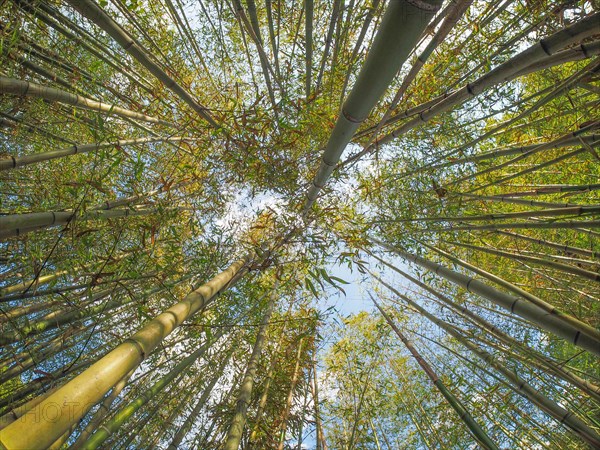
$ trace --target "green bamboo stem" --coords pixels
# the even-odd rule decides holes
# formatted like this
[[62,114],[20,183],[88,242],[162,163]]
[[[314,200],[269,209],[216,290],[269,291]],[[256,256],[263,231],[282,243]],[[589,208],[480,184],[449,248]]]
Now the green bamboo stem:
[[313,30],[314,8],[313,0],[304,0],[305,18],[305,90],[305,94],[307,101],[310,96],[312,82],[313,46]]
[[[436,297],[440,303],[464,317],[510,347],[522,349],[528,356],[524,357],[519,353],[515,353],[524,363],[551,373],[556,376],[573,385],[600,403],[600,386],[595,385],[580,377],[541,353],[518,341],[495,326],[463,305],[459,305],[450,299],[428,285],[415,278],[374,254],[366,252],[371,256]],[[377,280],[382,281],[379,277],[373,275]]]
[[17,349],[12,349],[11,354],[4,355],[0,362],[0,366],[7,367],[14,363],[16,367],[21,363],[26,364],[31,358],[36,362],[41,354],[51,356],[55,355],[61,351],[61,347],[56,343],[62,343],[66,345],[73,340],[77,340],[88,330],[96,324],[90,324],[83,326],[80,324],[74,324],[61,330],[50,336],[42,343],[35,345],[30,344]]
[[78,216],[74,213],[69,211],[57,211],[19,214],[0,216],[0,239],[16,236],[20,236],[36,230],[55,226],[66,225],[74,221],[103,220],[133,216],[144,216],[156,213],[156,209],[113,209],[109,210],[92,210]]
[[271,49],[273,56],[275,72],[277,74],[277,78],[281,80],[281,75],[279,61],[278,42],[275,33],[275,28],[273,19],[272,4],[272,0],[265,0],[265,7],[267,15],[268,28],[269,32],[269,40],[271,45]]
[[291,380],[290,386],[283,412],[281,424],[281,428],[279,431],[280,435],[277,450],[284,450],[285,436],[287,427],[287,423],[296,387],[301,371],[301,359],[304,342],[304,338],[301,338],[299,342],[295,360],[295,365]]
[[[52,50],[38,45],[36,43],[24,36],[20,36],[21,42],[17,43],[18,47],[23,53],[42,61],[53,67],[60,69],[67,74],[71,74],[75,71],[88,82],[96,86],[100,89],[105,90],[125,104],[134,104],[139,107],[139,104],[130,97],[120,92],[111,86],[102,84],[87,71],[85,69],[76,67]],[[68,88],[69,89],[72,87],[72,83]]]
[[179,137],[155,137],[151,138],[143,138],[122,140],[118,140],[111,142],[106,142],[86,144],[74,145],[63,149],[55,150],[18,157],[0,158],[0,171],[13,169],[54,159],[72,155],[93,152],[104,148],[117,147],[117,148],[129,145],[134,145],[147,143],[166,142],[178,142],[187,141],[187,138]]
[[450,192],[449,195],[474,200],[504,203],[523,205],[535,207],[554,208],[565,208],[579,206],[579,205],[571,203],[545,202],[511,197],[503,195],[481,195],[458,192]]
[[514,222],[498,224],[474,225],[456,226],[444,228],[437,230],[428,230],[431,231],[441,232],[454,231],[474,231],[510,229],[581,229],[582,227],[591,228],[600,228],[600,220],[590,220],[586,221],[571,221],[549,222]]
[[316,450],[327,450],[324,431],[323,431],[320,408],[318,383],[317,372],[316,354],[313,358],[312,366],[312,372],[313,376],[311,384],[312,393],[313,397],[314,413],[315,420],[316,442]]
[[122,48],[141,64],[167,88],[173,92],[187,104],[214,128],[220,128],[211,115],[209,110],[198,102],[180,85],[163,70],[152,60],[144,49],[118,24],[110,17],[97,5],[91,0],[68,0],[68,3],[85,17],[111,36]]
[[563,320],[582,332],[591,336],[598,341],[600,341],[600,331],[570,315],[565,313],[557,308],[534,295],[501,278],[468,263],[436,247],[420,242],[420,244],[434,251],[448,259],[454,263],[463,267],[477,274],[482,276],[512,292],[526,299],[551,314],[559,316]]
[[532,73],[547,69],[555,66],[564,64],[568,62],[580,61],[600,54],[600,41],[597,40],[592,42],[577,45],[566,50],[564,50],[535,63],[533,63],[514,74],[513,79]]
[[[600,205],[588,205],[584,206],[573,206],[557,208],[537,210],[502,213],[497,213],[478,215],[452,216],[448,217],[444,216],[430,217],[421,217],[409,219],[393,219],[392,222],[410,222],[419,221],[423,222],[432,221],[457,222],[484,221],[491,221],[516,218],[547,217],[574,216],[576,217],[584,215],[594,215],[600,212]],[[389,220],[381,220],[386,223]]]
[[85,443],[90,435],[98,428],[109,411],[112,404],[120,394],[127,384],[134,371],[132,370],[127,374],[114,386],[109,395],[106,396],[84,429],[79,434],[76,439],[69,447],[70,450],[77,450],[81,448],[81,445]]
[[388,134],[380,138],[369,147],[357,153],[343,162],[344,166],[375,150],[377,146],[390,142],[402,134],[427,122],[434,117],[452,109],[458,105],[480,94],[491,87],[509,80],[513,75],[528,66],[553,55],[569,45],[577,43],[586,38],[597,34],[600,30],[599,20],[600,14],[596,13],[541,40],[537,43],[493,69],[475,81],[449,94],[421,111],[417,117],[410,120]]
[[[475,187],[466,192],[470,193],[491,187],[500,185],[509,181],[548,167],[549,167],[578,155],[589,152],[588,147],[585,146],[552,159],[517,172],[500,178],[491,182]],[[600,142],[595,142],[594,146],[600,145]]]
[[[325,71],[325,67],[327,63],[329,58],[329,54],[330,50],[336,23],[340,12],[340,8],[342,0],[333,0],[332,12],[330,18],[328,30],[325,39],[325,46],[321,60],[319,71],[317,78],[315,91],[320,92],[321,90],[322,81]],[[272,0],[265,0],[269,2]]]
[[565,320],[562,316],[544,309],[521,297],[517,297],[507,294],[477,280],[446,268],[441,265],[403,251],[376,239],[371,238],[371,241],[375,242],[390,251],[454,283],[470,292],[477,294],[506,310],[525,319],[539,327],[576,345],[600,357],[600,342],[596,337],[586,333],[585,330],[579,330]]
[[75,145],[76,143],[70,139],[58,135],[50,132],[42,128],[13,115],[0,111],[0,124],[15,129],[18,127],[29,133],[37,133],[44,137],[71,145]]
[[485,252],[490,254],[515,260],[524,261],[551,268],[567,273],[580,276],[596,282],[600,281],[600,274],[598,273],[583,269],[579,267],[565,264],[554,261],[536,257],[511,253],[487,247],[477,246],[470,244],[455,242],[449,242],[450,244],[462,247]]
[[231,357],[231,352],[230,356],[222,361],[218,368],[214,373],[213,378],[203,391],[192,411],[190,413],[173,438],[166,450],[176,450],[180,448],[180,445],[183,440],[192,427],[198,416],[205,407],[206,409],[206,403],[209,397],[213,392],[215,386],[223,374],[223,370]]
[[256,34],[254,28],[246,15],[240,0],[233,0],[236,15],[238,16],[241,23],[243,24],[255,45],[258,52],[264,79],[275,116],[277,117],[278,113],[278,108],[273,88],[271,81],[270,74],[274,72],[270,65],[262,44],[262,39],[259,34]]
[[206,343],[200,347],[174,367],[169,373],[156,382],[146,391],[126,405],[120,408],[118,412],[107,422],[102,425],[80,448],[87,450],[92,450],[101,446],[103,442],[120,429],[120,427],[130,419],[138,410],[155,397],[176,378],[184,373],[199,358],[204,354],[212,343]]
[[[474,139],[457,148],[446,156],[452,156],[478,144],[483,141],[497,135],[504,130],[514,131],[511,125],[520,121],[522,122],[523,126],[528,126],[532,124],[523,121],[529,116],[543,107],[576,87],[579,82],[590,74],[600,70],[600,65],[595,58],[590,63],[561,82],[550,92],[522,111],[497,125]],[[598,102],[592,101],[591,106],[596,107]],[[511,77],[505,81],[510,81],[515,77]],[[522,158],[527,156],[523,154]]]
[[406,173],[406,175],[413,175],[429,169],[433,170],[465,164],[479,162],[506,156],[519,155],[525,154],[530,155],[547,150],[552,150],[565,147],[584,142],[590,145],[595,142],[600,141],[600,134],[585,135],[585,133],[596,129],[600,126],[600,122],[597,121],[581,129],[568,133],[548,142],[531,144],[522,146],[516,146],[498,149],[492,151],[457,159],[443,163],[432,165],[424,166]]
[[600,437],[597,433],[578,417],[573,413],[567,410],[540,392],[519,376],[510,368],[495,358],[489,353],[475,345],[452,327],[445,322],[435,317],[418,304],[406,296],[400,293],[388,284],[382,283],[396,295],[401,298],[422,315],[432,322],[444,330],[486,363],[490,365],[505,377],[516,392],[526,398],[552,417],[572,430],[583,440],[594,447],[600,446]]
[[[18,389],[14,390],[6,397],[0,400],[0,408],[4,408],[13,405],[20,400],[24,399],[33,394],[39,395],[47,389],[48,385],[54,385],[58,382],[62,382],[63,379],[70,375],[86,368],[93,364],[97,359],[97,355],[94,355],[67,367],[62,367],[50,373],[49,377],[40,377],[32,380],[26,385]],[[47,446],[50,445],[64,433],[64,429],[56,438],[49,442]],[[17,423],[13,422],[6,427],[2,432],[10,427],[14,427]],[[28,448],[17,445],[12,448]],[[4,414],[7,410],[3,409],[0,414]],[[41,418],[37,415],[38,422]],[[19,422],[26,420],[22,418]]]
[[0,430],[4,429],[5,427],[14,422],[37,406],[41,402],[48,397],[60,387],[58,386],[50,389],[46,392],[39,395],[17,407],[13,408],[9,411],[0,417]]
[[0,94],[7,94],[19,96],[38,98],[53,102],[58,102],[98,112],[103,112],[109,115],[115,115],[124,118],[129,118],[162,125],[173,127],[172,123],[140,113],[129,110],[113,105],[97,101],[61,90],[56,88],[50,87],[27,81],[11,78],[4,76],[0,76]]
[[399,0],[388,5],[381,24],[365,62],[352,89],[342,107],[341,113],[327,144],[318,170],[309,189],[303,209],[303,215],[306,216],[314,203],[318,194],[327,182],[347,145],[362,122],[367,118],[369,113],[386,90],[435,12],[439,9],[441,2],[437,0],[414,2]]
[[600,259],[600,252],[585,249],[562,244],[528,236],[511,232],[499,230],[496,233],[522,240],[535,243],[544,246],[554,249],[558,250],[567,254],[576,254],[596,259]]
[[534,190],[517,192],[511,192],[495,196],[497,197],[513,197],[536,196],[546,195],[558,193],[571,192],[587,192],[600,189],[600,184],[574,185],[555,185],[533,186]]
[[4,383],[24,373],[29,369],[37,365],[61,352],[65,351],[73,347],[77,343],[72,341],[65,343],[64,340],[64,336],[60,335],[48,342],[42,350],[34,355],[30,350],[25,358],[17,360],[15,364],[10,367],[7,367],[0,375],[0,384]]
[[389,119],[393,111],[404,96],[407,90],[429,58],[438,46],[444,40],[473,2],[473,0],[455,0],[448,3],[448,12],[439,28],[429,42],[426,47],[417,57],[408,73],[404,78],[390,105],[386,111],[373,132],[372,137],[363,145],[363,149],[369,147],[377,137]]
[[[380,3],[380,0],[374,0],[368,7],[359,36],[356,40],[352,53],[349,60],[349,66],[345,76],[344,83],[341,92],[341,97],[340,101],[343,102],[349,80],[352,72],[352,68],[355,62],[361,47],[363,45],[364,39],[369,28],[369,26]],[[428,27],[429,28],[435,21],[434,19]],[[427,34],[427,28],[423,35]]]
[[456,396],[449,391],[431,367],[424,359],[416,349],[410,340],[407,339],[390,317],[382,308],[376,300],[372,297],[372,301],[383,316],[388,324],[404,344],[419,365],[436,388],[437,388],[468,428],[474,438],[485,448],[499,450],[499,448],[475,420]]
[[[274,309],[276,294],[272,295],[260,325],[251,356],[248,362],[236,403],[235,412],[229,428],[223,449],[226,450],[238,450],[242,437],[246,422],[247,413],[251,400],[254,382],[258,368],[259,361],[266,337],[266,333],[270,319]],[[276,285],[273,290],[276,291]]]
[[0,443],[8,448],[42,449],[50,445],[84,415],[87,405],[97,403],[121,379],[131,370],[138,366],[162,341],[169,334],[184,321],[208,305],[222,290],[227,288],[235,276],[244,273],[247,258],[243,258],[188,295],[184,299],[150,321],[137,332],[89,368],[66,384],[60,389],[41,403],[39,407],[50,404],[61,405],[62,412],[56,422],[36,421],[29,416],[8,426],[0,432]]
[[279,339],[272,354],[267,373],[266,380],[258,405],[253,426],[248,439],[248,444],[249,448],[254,448],[255,446],[264,412],[266,407],[270,392],[270,387],[275,375],[276,366],[279,361],[276,356],[279,350],[285,334],[286,326],[284,322],[284,326],[281,331]]
[[38,276],[34,279],[28,280],[21,283],[10,286],[0,289],[0,297],[4,297],[14,293],[21,292],[29,290],[35,290],[39,287],[46,284],[50,283],[65,275],[70,272],[67,270],[61,270],[53,273],[41,276]]
[[103,62],[119,73],[123,74],[134,84],[142,88],[153,97],[154,93],[151,83],[138,74],[125,70],[126,65],[107,50],[106,46],[94,40],[90,40],[91,44],[86,40],[59,23],[56,18],[45,13],[42,9],[50,12],[55,16],[55,11],[44,7],[45,5],[38,2],[34,4],[27,0],[18,0],[19,6],[32,14],[39,19],[53,28],[68,39],[73,41],[80,47],[84,49],[100,61]]
[[[30,336],[37,335],[65,324],[74,323],[85,318],[90,318],[100,314],[106,314],[122,306],[135,302],[140,300],[130,296],[121,294],[120,290],[116,291],[112,288],[100,292],[93,295],[91,299],[84,302],[71,309],[59,309],[51,312],[31,323],[17,325],[17,329],[13,331],[2,331],[0,334],[0,345],[7,345],[24,339]],[[141,295],[142,298],[158,293],[169,287],[163,284]],[[108,296],[112,298],[105,302],[99,303],[97,302]],[[182,280],[173,285],[180,284]]]

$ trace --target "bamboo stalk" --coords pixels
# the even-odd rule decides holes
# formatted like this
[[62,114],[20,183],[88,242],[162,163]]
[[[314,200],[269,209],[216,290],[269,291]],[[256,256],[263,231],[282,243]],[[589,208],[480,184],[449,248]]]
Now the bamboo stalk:
[[309,189],[302,214],[306,217],[318,194],[327,182],[347,145],[358,128],[384,93],[421,34],[442,3],[438,0],[414,2],[399,0],[388,5],[381,24],[366,60],[350,93],[345,101],[323,154],[321,163]]
[[600,332],[593,327],[562,311],[545,301],[501,278],[470,264],[436,247],[420,242],[420,244],[434,251],[448,259],[454,263],[459,265],[477,274],[482,276],[514,293],[530,301],[544,310],[552,314],[558,315],[565,321],[569,323],[576,328],[600,341]]
[[312,79],[313,35],[313,29],[314,7],[313,0],[304,0],[305,7],[305,85],[305,95],[307,100],[309,99],[311,90]]
[[[486,221],[491,221],[516,218],[547,217],[574,216],[576,217],[584,215],[594,215],[600,212],[600,205],[586,205],[584,206],[572,206],[557,208],[553,208],[538,210],[501,213],[496,213],[477,215],[453,216],[420,217],[409,219],[401,219],[391,220],[393,222],[413,222],[418,221],[425,222],[432,221],[455,222]],[[378,222],[388,222],[389,220],[382,220]]]
[[596,259],[600,259],[600,252],[596,252],[591,250],[584,249],[545,240],[506,231],[498,230],[497,233],[500,234],[535,243],[544,246],[555,249],[568,254],[576,254]]
[[551,56],[568,46],[600,32],[599,18],[600,13],[596,13],[539,41],[535,44],[507,61],[501,64],[475,81],[466,85],[462,88],[428,103],[426,108],[421,111],[417,117],[407,122],[383,137],[377,139],[375,143],[352,156],[343,162],[343,167],[375,150],[379,146],[391,141],[410,130],[425,123],[436,116],[452,109],[469,99],[474,97],[493,86],[504,82],[516,73],[532,64]]
[[56,421],[51,422],[47,420],[36,421],[29,416],[8,426],[0,432],[0,443],[8,448],[43,449],[50,445],[84,415],[88,405],[97,403],[111,388],[131,370],[138,366],[177,326],[206,306],[224,289],[228,287],[235,276],[244,272],[247,258],[235,262],[227,269],[216,276],[211,280],[188,295],[181,301],[150,321],[137,332],[86,370],[39,404],[41,409],[47,404],[60,405],[61,414]]
[[[273,293],[270,300],[262,320],[260,326],[251,355],[246,368],[236,403],[235,413],[229,428],[223,449],[226,450],[237,450],[240,444],[245,425],[248,408],[250,404],[254,383],[258,367],[260,357],[266,338],[266,333],[270,319],[274,309],[276,295]],[[276,290],[276,286],[272,289]]]
[[588,220],[586,221],[571,221],[549,222],[542,222],[538,223],[534,222],[514,222],[497,224],[475,225],[455,226],[441,229],[436,231],[446,232],[447,231],[488,230],[515,229],[581,229],[582,227],[593,228],[600,228],[600,220]]
[[120,147],[139,144],[162,142],[178,142],[187,141],[187,138],[179,137],[154,137],[150,138],[143,138],[122,140],[118,140],[111,142],[106,142],[85,144],[73,145],[63,149],[55,150],[18,157],[0,158],[0,171],[8,170],[22,167],[28,165],[42,162],[77,154],[92,152],[100,149],[112,147]]
[[558,336],[582,348],[595,355],[600,356],[600,341],[596,337],[574,327],[561,316],[555,313],[554,309],[550,312],[522,298],[517,297],[507,294],[477,280],[446,268],[441,265],[403,251],[376,239],[371,238],[371,241],[375,242],[390,251],[427,269],[469,291],[477,294],[497,305],[523,318],[545,330]]
[[214,128],[219,129],[220,127],[215,121],[207,108],[199,103],[180,85],[156,64],[150,58],[146,51],[118,24],[110,17],[97,5],[91,0],[67,0],[70,5],[77,10],[85,17],[111,36],[120,46],[142,65],[166,87],[179,97]]
[[[600,403],[600,387],[583,379],[541,353],[518,341],[495,326],[463,305],[459,305],[450,299],[428,285],[411,276],[388,262],[369,252],[366,252],[385,265],[433,295],[445,306],[459,314],[489,333],[496,338],[510,347],[522,348],[529,357],[522,357],[519,352],[514,355],[519,358],[526,364],[549,372],[575,386],[583,392],[590,396]],[[378,280],[382,281],[379,277],[373,276]]]
[[301,367],[301,359],[304,342],[304,338],[301,338],[299,342],[295,361],[295,365],[291,380],[290,387],[284,407],[280,433],[279,444],[276,450],[283,450],[284,448],[288,417],[291,409],[295,390],[300,375]]
[[56,88],[50,87],[27,81],[11,78],[4,76],[0,76],[0,94],[8,94],[20,96],[39,98],[49,101],[63,103],[98,112],[102,112],[124,118],[129,118],[167,126],[174,127],[174,125],[169,122],[129,110],[113,105],[97,101],[61,90]]
[[92,210],[78,216],[74,213],[69,211],[57,211],[34,213],[17,214],[0,216],[0,239],[3,239],[14,236],[20,236],[33,231],[54,226],[66,225],[76,220],[80,221],[93,220],[103,220],[133,216],[141,216],[150,215],[156,213],[156,209],[112,209],[110,210]]
[[449,242],[449,244],[471,249],[481,251],[498,256],[517,260],[524,261],[551,268],[567,273],[580,276],[596,282],[600,281],[600,274],[574,266],[561,263],[554,261],[536,257],[511,253],[487,247],[477,246],[470,244],[455,242]]
[[120,408],[118,412],[107,422],[102,425],[82,446],[82,449],[91,450],[98,448],[107,439],[118,430],[125,423],[143,406],[156,396],[168,385],[176,378],[184,373],[196,360],[202,356],[214,341],[202,345],[179,363],[163,377],[155,383],[147,390],[126,405]]
[[450,392],[437,375],[416,349],[410,340],[407,339],[390,317],[382,308],[373,297],[370,298],[383,316],[388,324],[404,344],[435,387],[437,388],[468,428],[474,438],[486,449],[499,450],[499,448],[475,420],[456,396]]
[[168,450],[176,450],[180,448],[180,444],[192,427],[196,419],[204,407],[206,409],[206,403],[209,397],[213,392],[214,387],[222,376],[223,370],[231,356],[230,352],[230,356],[224,359],[219,366],[219,368],[215,371],[212,379],[198,399],[197,403],[173,438],[167,449]]
[[417,303],[400,293],[388,284],[382,283],[396,295],[401,298],[429,320],[439,326],[456,339],[486,363],[490,365],[505,377],[515,391],[529,400],[549,415],[572,430],[577,435],[583,440],[594,447],[600,446],[600,436],[589,426],[573,413],[565,409],[533,387],[526,381],[520,377],[512,370],[504,364],[496,359],[491,354],[480,348],[468,340],[460,333],[443,321],[438,319],[423,308]]
[[441,25],[429,42],[426,47],[417,57],[408,73],[403,80],[390,105],[376,127],[371,138],[365,144],[363,148],[369,147],[377,137],[379,133],[390,117],[392,113],[405,94],[408,88],[439,44],[444,40],[473,2],[473,0],[455,0],[448,3],[449,10]]

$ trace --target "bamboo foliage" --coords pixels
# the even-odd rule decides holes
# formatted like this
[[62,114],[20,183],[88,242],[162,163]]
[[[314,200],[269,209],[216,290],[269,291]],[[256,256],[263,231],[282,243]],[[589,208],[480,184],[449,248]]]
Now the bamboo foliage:
[[[432,0],[300,2],[200,0],[47,2],[12,0],[0,9],[0,448],[299,448],[315,439],[317,448],[460,448],[475,437],[481,447],[578,448],[598,445],[598,275],[598,63],[600,27],[593,2],[436,1]],[[380,285],[396,289],[391,299],[379,293]],[[379,278],[363,277],[379,267]],[[375,291],[377,307],[367,300]]]

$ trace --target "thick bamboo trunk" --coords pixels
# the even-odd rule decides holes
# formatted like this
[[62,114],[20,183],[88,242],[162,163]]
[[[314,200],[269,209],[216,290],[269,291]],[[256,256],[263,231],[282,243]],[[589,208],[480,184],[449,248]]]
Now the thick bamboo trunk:
[[524,298],[517,297],[507,294],[477,280],[446,268],[436,263],[427,260],[421,257],[407,253],[378,240],[370,239],[373,241],[396,254],[425,268],[467,290],[483,297],[514,314],[524,318],[535,325],[568,341],[600,357],[600,342],[596,337],[576,328],[557,314],[555,310],[548,311],[532,303]]
[[151,400],[176,378],[182,375],[197,359],[203,355],[212,343],[206,343],[200,347],[174,367],[170,372],[155,383],[149,389],[126,405],[120,408],[118,412],[107,422],[102,425],[82,446],[83,449],[90,450],[98,448],[107,439],[118,430],[125,423],[143,406]]
[[312,68],[313,60],[312,62],[313,50],[313,27],[314,5],[313,0],[304,0],[305,8],[305,95],[307,102],[310,96],[312,81]]
[[74,94],[55,88],[41,85],[36,83],[0,76],[0,94],[10,94],[19,96],[39,98],[53,102],[58,102],[112,115],[114,115],[124,118],[128,118],[172,127],[172,123],[153,117],[132,111],[113,105],[97,101]]
[[568,46],[600,32],[599,18],[600,14],[596,13],[539,41],[534,45],[498,66],[475,81],[447,95],[443,99],[437,98],[421,106],[417,117],[410,120],[388,134],[380,138],[372,145],[354,155],[341,164],[346,165],[375,150],[378,146],[390,142],[402,134],[427,122],[434,117],[452,109],[466,101],[480,94],[491,87],[509,80],[518,72],[533,64],[552,56]]
[[96,210],[88,211],[78,216],[74,213],[70,211],[56,211],[33,213],[17,214],[0,216],[0,239],[4,239],[14,236],[21,236],[30,232],[50,227],[62,225],[66,225],[75,220],[103,220],[123,217],[136,216],[144,216],[156,213],[156,209],[113,209],[111,210]]
[[214,128],[220,128],[211,115],[209,110],[204,106],[197,102],[191,95],[152,60],[144,49],[138,45],[132,37],[118,24],[111,18],[96,4],[91,0],[70,0],[67,2],[88,19],[108,34],[126,51],[136,60],[141,64],[167,88],[177,95]]
[[395,76],[428,23],[440,6],[441,1],[433,0],[416,2],[400,0],[389,3],[376,36],[365,62],[352,89],[342,107],[341,113],[327,144],[317,173],[307,194],[307,198],[302,212],[306,216],[316,199],[318,194],[327,182],[347,145],[360,125],[368,116]]
[[154,137],[150,138],[144,138],[120,140],[108,142],[75,145],[59,150],[55,150],[18,157],[12,157],[0,159],[0,171],[18,168],[28,165],[42,162],[71,155],[92,152],[103,148],[116,147],[148,143],[165,142],[180,142],[186,140],[186,138],[180,137]]
[[405,94],[409,86],[415,79],[423,66],[434,51],[456,25],[458,21],[472,4],[473,0],[455,0],[448,3],[448,12],[439,28],[429,42],[426,47],[417,57],[408,73],[404,78],[390,105],[376,127],[371,137],[363,147],[368,148],[378,136],[380,131],[387,122],[392,113]]
[[149,322],[133,335],[89,368],[69,382],[40,404],[42,408],[47,404],[60,405],[61,414],[55,422],[37,421],[28,416],[22,420],[13,423],[0,432],[0,443],[9,449],[15,448],[42,449],[52,444],[57,439],[85,414],[88,405],[97,403],[120,380],[130,371],[135,368],[180,324],[208,305],[222,290],[227,288],[234,277],[244,271],[248,259],[244,258],[233,263],[230,267],[196,290],[189,294],[182,300]]

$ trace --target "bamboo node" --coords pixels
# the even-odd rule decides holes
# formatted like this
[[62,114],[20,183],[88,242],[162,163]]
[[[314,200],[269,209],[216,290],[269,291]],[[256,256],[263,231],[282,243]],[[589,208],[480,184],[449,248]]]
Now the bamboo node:
[[414,7],[425,11],[432,12],[436,12],[441,8],[441,4],[431,4],[423,0],[404,0],[408,3]]

